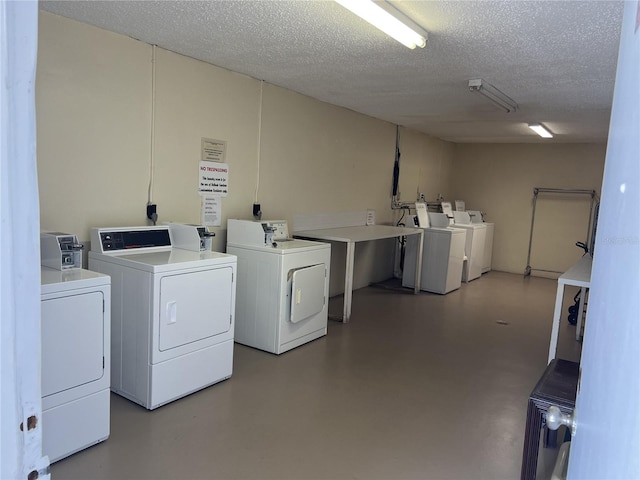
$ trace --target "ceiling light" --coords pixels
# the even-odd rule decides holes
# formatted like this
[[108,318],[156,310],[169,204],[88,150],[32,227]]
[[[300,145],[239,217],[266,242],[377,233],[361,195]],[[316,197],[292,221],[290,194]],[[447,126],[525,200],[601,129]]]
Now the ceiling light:
[[468,83],[469,90],[473,92],[477,92],[483,95],[493,103],[507,113],[513,112],[517,110],[518,106],[516,102],[508,96],[489,83],[481,79],[471,79]]
[[542,124],[536,123],[532,123],[528,125],[530,129],[531,129],[539,135],[544,138],[553,138],[553,136],[551,132],[545,128]]
[[421,30],[414,25],[410,27],[406,23],[412,23],[405,16],[402,20],[398,19],[404,17],[400,12],[382,2],[377,4],[370,0],[334,0],[338,3],[409,48],[413,49],[417,46],[421,48],[425,47],[427,40],[427,33],[423,31],[419,33],[415,30]]

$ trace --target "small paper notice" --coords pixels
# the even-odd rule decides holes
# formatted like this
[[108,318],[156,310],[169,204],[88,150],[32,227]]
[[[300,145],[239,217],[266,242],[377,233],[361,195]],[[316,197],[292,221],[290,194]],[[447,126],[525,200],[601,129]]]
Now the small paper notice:
[[204,195],[200,198],[202,199],[201,210],[201,224],[204,226],[221,226],[221,197],[215,196]]
[[224,162],[226,155],[226,141],[212,139],[201,137],[201,160],[205,161]]

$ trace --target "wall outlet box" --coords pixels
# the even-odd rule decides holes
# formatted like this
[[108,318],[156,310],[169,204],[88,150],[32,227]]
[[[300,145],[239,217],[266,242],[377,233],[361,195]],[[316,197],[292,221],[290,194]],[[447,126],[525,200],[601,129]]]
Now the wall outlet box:
[[148,220],[149,219],[153,219],[153,217],[157,212],[157,208],[156,204],[148,204],[146,208],[146,212]]

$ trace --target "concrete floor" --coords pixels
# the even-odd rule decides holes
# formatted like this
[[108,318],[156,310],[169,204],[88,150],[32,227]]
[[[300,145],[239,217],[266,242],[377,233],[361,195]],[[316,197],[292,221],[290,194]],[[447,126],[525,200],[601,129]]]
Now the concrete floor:
[[[392,289],[369,287],[354,292],[352,321],[347,325],[330,320],[328,336],[277,356],[236,344],[233,376],[226,381],[150,412],[112,393],[111,438],[52,466],[53,479],[492,479],[519,479],[528,395],[546,366],[557,281],[493,271],[447,295],[399,293]],[[568,324],[565,313],[561,326],[558,357],[578,361],[581,344],[575,341],[575,327]],[[539,478],[545,478],[553,461],[553,451],[542,454]],[[332,300],[331,310],[341,311],[340,299]],[[572,299],[574,292],[568,289],[565,299]]]

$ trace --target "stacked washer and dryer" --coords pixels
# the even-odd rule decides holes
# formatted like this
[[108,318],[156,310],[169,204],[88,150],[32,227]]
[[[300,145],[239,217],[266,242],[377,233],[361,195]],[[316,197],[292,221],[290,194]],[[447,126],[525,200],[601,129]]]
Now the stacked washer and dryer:
[[[89,253],[89,269],[111,276],[112,297],[111,342],[111,389],[116,393],[151,410],[230,377],[232,373],[236,275],[236,258],[232,255],[203,250],[202,233],[193,225],[192,242],[186,242],[187,248],[174,248],[169,225],[117,228],[93,228],[91,232],[92,249]],[[176,235],[182,246],[185,231]]]
[[327,333],[330,256],[330,244],[290,238],[287,222],[283,220],[260,221],[229,219],[227,225],[227,252],[238,257],[238,271],[235,342],[276,354],[280,354],[323,336]]
[[[418,227],[424,229],[423,242],[423,264],[421,282],[421,290],[433,293],[444,294],[460,288],[464,261],[466,232],[463,230],[450,227],[448,217],[443,213],[426,212],[426,204],[416,204]],[[417,253],[418,239],[414,236],[408,236],[406,241],[402,283],[403,287],[414,287],[415,279],[415,261]]]
[[74,235],[59,232],[41,233],[41,374],[43,454],[48,456],[50,461],[54,462],[107,439],[110,432],[110,276],[82,269],[82,246]]

